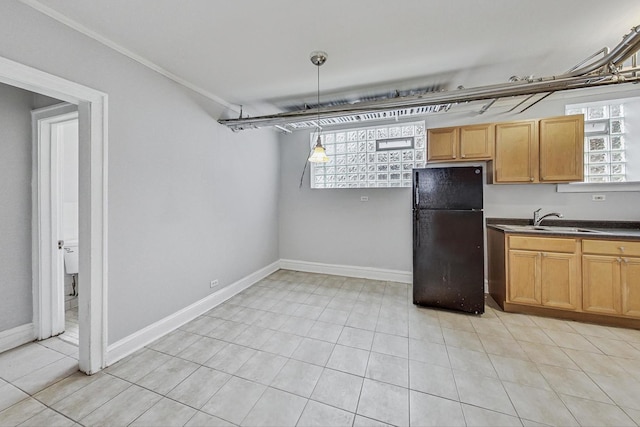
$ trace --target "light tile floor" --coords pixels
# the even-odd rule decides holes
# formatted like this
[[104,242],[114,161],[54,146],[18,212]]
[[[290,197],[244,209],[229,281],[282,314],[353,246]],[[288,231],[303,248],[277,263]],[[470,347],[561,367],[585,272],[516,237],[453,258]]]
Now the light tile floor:
[[633,426],[640,424],[640,331],[599,326],[502,312],[489,306],[482,317],[415,307],[411,302],[411,287],[403,284],[279,270],[266,279],[163,338],[90,378],[75,371],[77,349],[59,340],[46,340],[0,354],[0,425],[228,426],[233,425],[311,426],[450,425],[486,426],[589,425]]

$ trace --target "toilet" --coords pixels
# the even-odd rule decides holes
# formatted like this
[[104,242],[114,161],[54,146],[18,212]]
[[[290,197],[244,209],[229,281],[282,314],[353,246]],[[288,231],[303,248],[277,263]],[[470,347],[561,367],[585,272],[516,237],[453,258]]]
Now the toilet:
[[64,265],[66,274],[72,275],[72,291],[71,295],[76,296],[78,295],[77,283],[78,268],[79,264],[78,247],[78,240],[73,240],[65,243],[64,248]]

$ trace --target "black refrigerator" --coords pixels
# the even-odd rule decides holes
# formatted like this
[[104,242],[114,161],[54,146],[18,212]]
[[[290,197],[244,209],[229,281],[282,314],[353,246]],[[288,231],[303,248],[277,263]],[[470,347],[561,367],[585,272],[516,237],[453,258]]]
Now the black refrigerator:
[[413,300],[414,304],[479,314],[484,313],[484,255],[483,232],[483,184],[481,167],[449,167],[437,168],[413,169]]

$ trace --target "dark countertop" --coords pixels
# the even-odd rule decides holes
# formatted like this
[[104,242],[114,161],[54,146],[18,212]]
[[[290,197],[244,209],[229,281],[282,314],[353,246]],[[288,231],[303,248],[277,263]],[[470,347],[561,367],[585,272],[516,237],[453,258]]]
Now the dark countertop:
[[[532,221],[527,219],[509,218],[486,218],[487,227],[507,233],[526,234],[542,236],[557,236],[587,238],[595,238],[635,240],[640,240],[640,222],[632,221],[606,221],[584,220],[544,220],[541,226],[543,229],[523,228],[519,228],[519,226],[532,226]],[[576,230],[567,230],[567,228],[573,228]],[[554,229],[554,227],[563,227],[559,229]],[[549,226],[549,230],[544,228]]]

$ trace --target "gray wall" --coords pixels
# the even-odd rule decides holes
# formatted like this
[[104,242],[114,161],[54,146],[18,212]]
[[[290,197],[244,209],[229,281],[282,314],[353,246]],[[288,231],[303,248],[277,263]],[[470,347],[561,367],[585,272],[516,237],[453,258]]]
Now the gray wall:
[[32,93],[0,84],[0,237],[0,291],[3,295],[0,299],[0,332],[32,322],[31,251],[31,155],[32,151],[30,111],[33,97]]
[[[217,278],[222,285],[228,285],[278,259],[277,205],[279,185],[277,136],[272,131],[254,131],[235,134],[218,124],[211,113],[221,113],[221,108],[110,49],[70,29],[18,2],[0,2],[0,55],[107,93],[109,97],[108,253],[109,257],[108,318],[108,342],[112,343],[199,300],[210,293],[209,281]],[[263,155],[254,155],[260,149]]]
[[[302,167],[308,154],[309,132],[300,131],[281,136],[280,251],[281,258],[307,261],[412,271],[412,242],[411,191],[405,188],[383,189],[344,189],[310,190],[307,174],[302,189],[298,188]],[[545,211],[561,211],[567,219],[595,219],[640,220],[640,192],[628,192],[606,193],[606,202],[591,202],[592,193],[557,193],[555,184],[531,185],[484,185],[485,217],[503,217],[530,218],[534,210],[540,207]],[[605,91],[573,91],[555,94],[522,114],[505,113],[510,107],[494,107],[481,116],[477,112],[483,104],[471,109],[467,106],[455,106],[448,112],[424,117],[429,128],[499,121],[508,121],[564,115],[564,105],[569,104],[636,96],[640,96],[640,89],[627,85]],[[369,202],[360,202],[360,196],[369,196]]]

